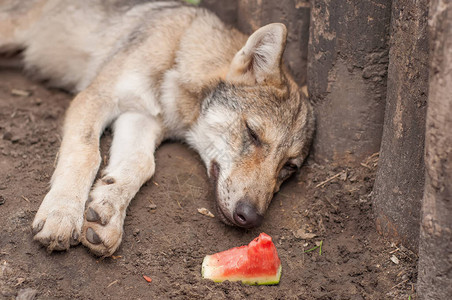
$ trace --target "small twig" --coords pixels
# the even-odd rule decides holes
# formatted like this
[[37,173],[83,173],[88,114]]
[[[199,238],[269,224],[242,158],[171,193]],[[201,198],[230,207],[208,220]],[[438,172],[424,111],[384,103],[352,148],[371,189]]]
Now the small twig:
[[120,281],[118,280],[116,280],[112,282],[106,287],[108,288],[117,283],[118,282]]
[[408,281],[410,280],[408,279],[405,280],[392,287],[391,289],[393,289],[407,282]]
[[371,159],[377,157],[375,156],[379,156],[379,154],[381,153],[377,152],[373,154],[367,159]]
[[340,172],[333,176],[320,183],[315,186],[315,188],[318,188],[322,186],[336,178],[337,178],[345,172],[343,171]]
[[24,90],[16,89],[12,89],[11,92],[12,95],[17,96],[27,97],[31,95],[31,92]]
[[280,192],[277,194],[287,198],[291,198],[291,196]]
[[21,196],[22,198],[29,203],[30,203],[30,200],[24,196],[22,194]]
[[381,153],[377,152],[376,152],[364,160],[365,161],[360,164],[363,166],[370,169],[375,168],[378,164],[379,154]]
[[360,165],[369,169],[371,169],[371,167],[364,163],[360,163]]
[[333,207],[335,211],[338,211],[338,206],[334,205],[328,198],[328,197],[323,198]]
[[392,254],[398,251],[400,251],[399,247],[398,249],[397,247],[396,249],[388,253],[391,254]]

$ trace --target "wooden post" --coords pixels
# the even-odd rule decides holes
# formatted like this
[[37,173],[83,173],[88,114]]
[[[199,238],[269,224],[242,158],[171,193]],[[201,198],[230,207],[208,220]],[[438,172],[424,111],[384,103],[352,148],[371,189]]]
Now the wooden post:
[[426,165],[426,175],[425,188],[422,209],[421,231],[419,249],[418,282],[417,291],[420,299],[449,299],[452,294],[452,1],[432,0],[430,6],[430,64],[429,100],[427,114],[425,159]]
[[379,151],[383,126],[386,91],[386,80],[388,60],[388,41],[391,5],[391,0],[366,0],[354,1],[332,0],[311,0],[311,15],[308,63],[308,86],[310,97],[316,107],[317,131],[313,147],[314,158],[318,163],[348,165],[359,164],[364,158]]
[[309,33],[310,3],[306,0],[288,0],[274,1],[252,0],[238,0],[238,11],[237,26],[245,33],[250,34],[260,27],[270,23],[277,22],[284,23],[288,29],[288,35],[286,49],[284,55],[284,59],[299,85],[301,86],[306,84],[307,61],[307,56]]
[[427,34],[428,0],[420,0],[415,2],[410,0],[394,0],[392,8],[391,29],[391,46],[389,54],[389,60],[386,107],[382,143],[380,152],[379,167],[375,183],[373,200],[378,232],[396,242],[401,243],[415,252],[418,250],[418,244],[421,201],[423,196],[424,180],[424,148],[425,118],[427,106],[428,84],[428,41]]
[[238,4],[237,0],[229,0],[225,1],[213,0],[201,0],[201,6],[207,8],[212,11],[224,22],[230,25],[236,25],[237,19],[237,12]]

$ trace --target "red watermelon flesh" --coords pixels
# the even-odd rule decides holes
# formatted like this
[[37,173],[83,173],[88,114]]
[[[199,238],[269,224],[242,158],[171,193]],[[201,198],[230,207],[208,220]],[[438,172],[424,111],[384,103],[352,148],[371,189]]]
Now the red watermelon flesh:
[[221,282],[226,280],[233,281],[241,281],[246,284],[255,285],[263,285],[278,284],[281,276],[281,263],[275,246],[272,241],[271,237],[263,232],[246,246],[237,247],[221,252],[212,255],[208,255],[204,258],[202,266],[202,277],[210,279],[216,282]]

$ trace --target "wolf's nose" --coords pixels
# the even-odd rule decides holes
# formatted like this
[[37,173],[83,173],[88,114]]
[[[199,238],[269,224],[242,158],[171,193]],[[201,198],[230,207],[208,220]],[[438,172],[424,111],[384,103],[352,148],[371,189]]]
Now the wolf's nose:
[[263,216],[258,214],[256,207],[248,202],[249,201],[240,201],[237,205],[234,212],[233,217],[238,226],[248,228],[256,227],[262,224]]

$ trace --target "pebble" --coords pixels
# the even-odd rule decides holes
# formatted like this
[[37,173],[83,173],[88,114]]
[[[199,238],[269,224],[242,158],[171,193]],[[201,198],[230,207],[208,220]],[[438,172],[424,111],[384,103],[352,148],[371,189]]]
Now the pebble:
[[399,259],[394,255],[389,259],[395,264],[399,264]]
[[37,290],[30,288],[25,288],[27,289],[23,289],[19,290],[18,294],[17,295],[16,300],[31,300],[35,299],[37,292]]
[[10,132],[8,131],[3,134],[3,138],[4,140],[8,140],[11,141],[13,136],[14,135]]

